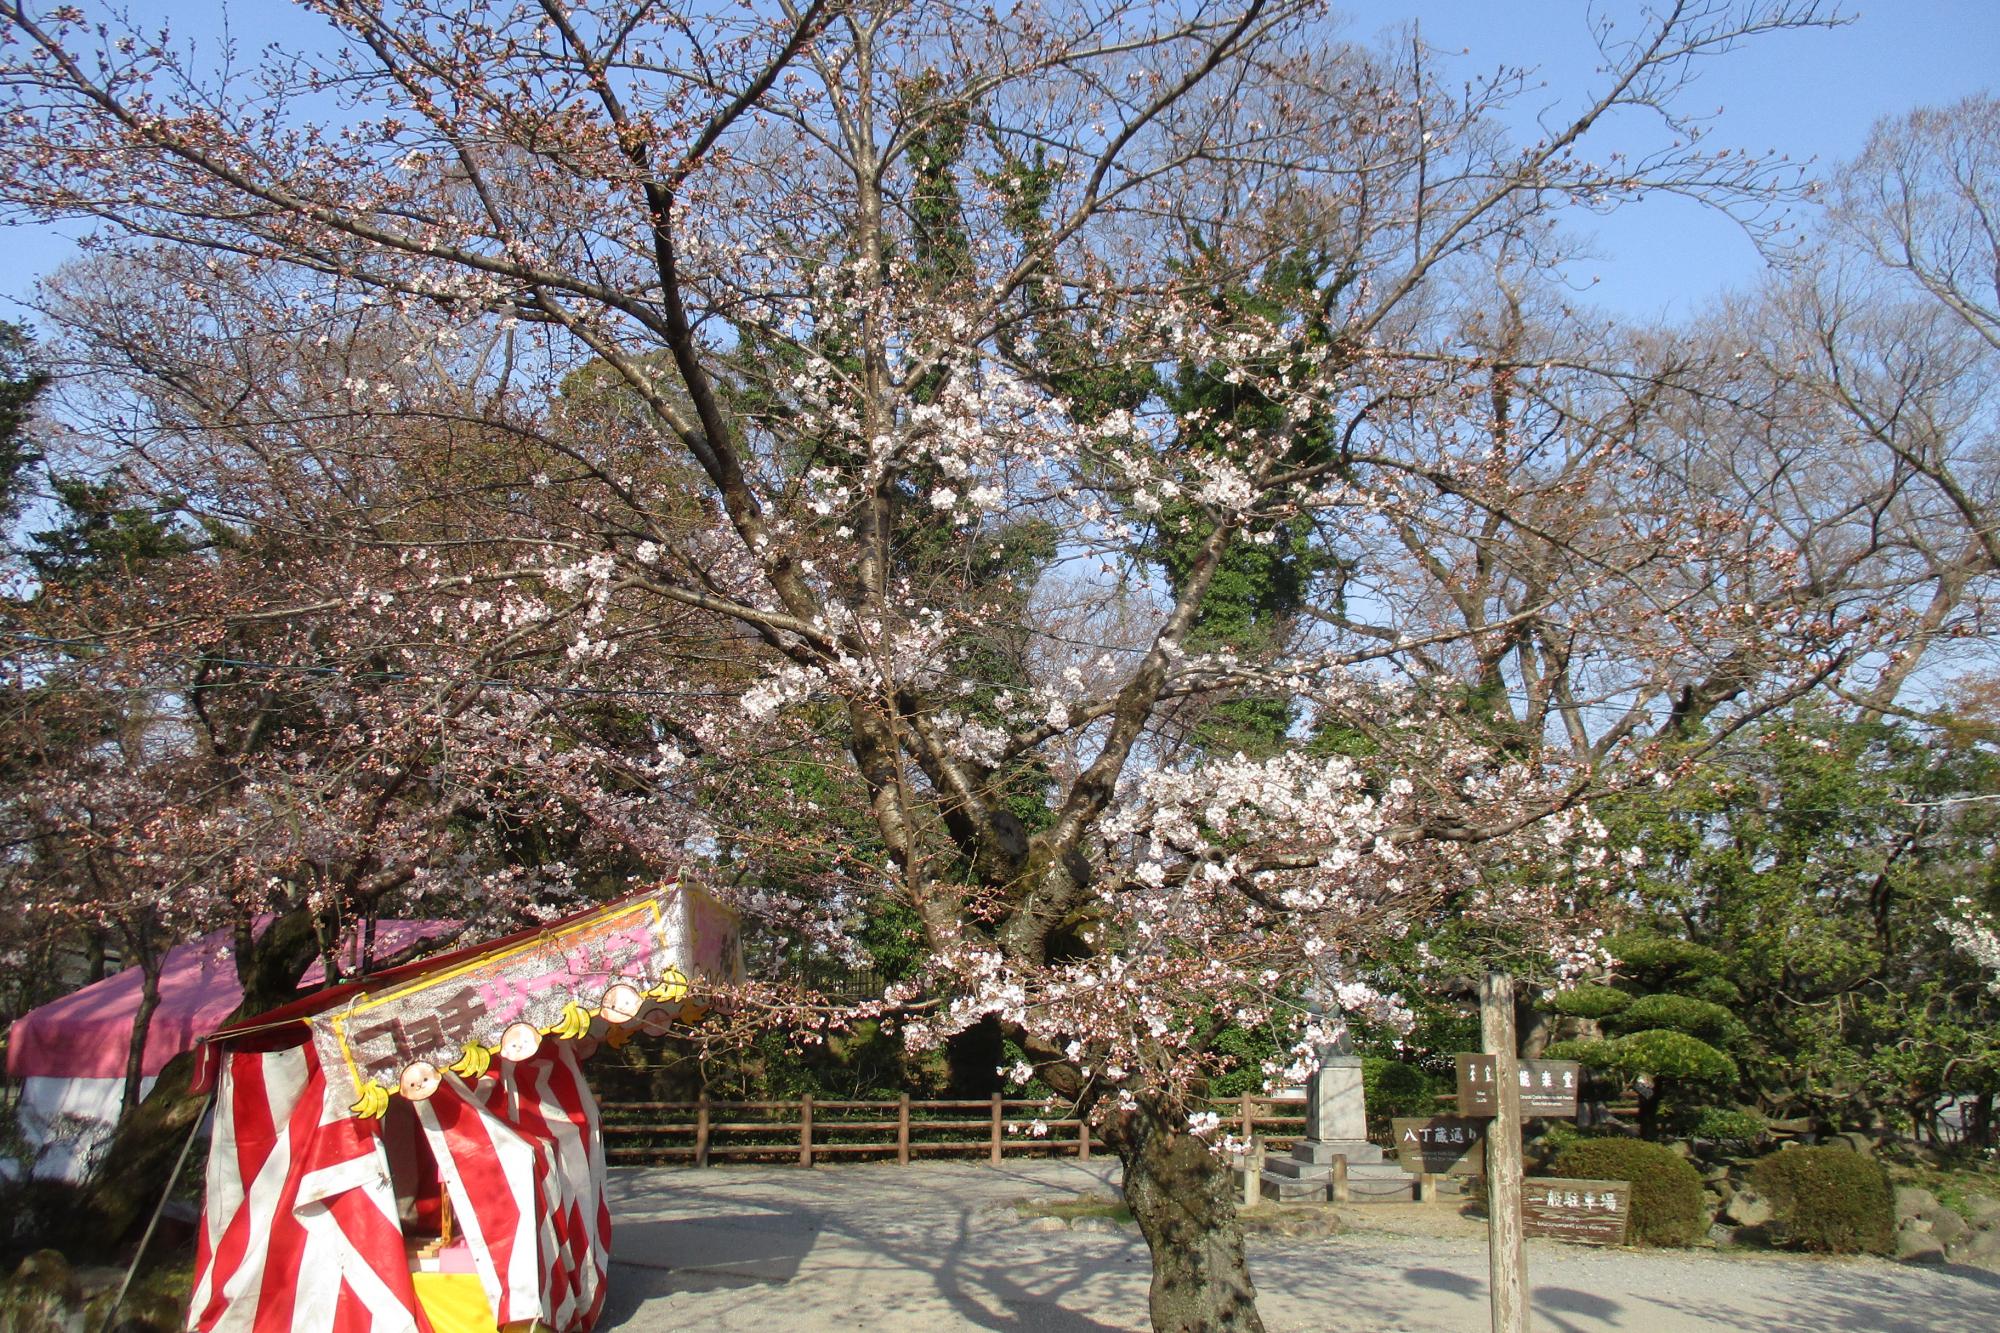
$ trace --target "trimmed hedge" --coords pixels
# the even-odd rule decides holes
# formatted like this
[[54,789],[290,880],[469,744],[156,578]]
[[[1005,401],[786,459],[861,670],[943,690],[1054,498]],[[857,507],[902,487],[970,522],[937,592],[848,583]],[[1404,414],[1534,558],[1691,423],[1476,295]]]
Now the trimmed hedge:
[[1551,1007],[1558,1013],[1568,1016],[1589,1019],[1602,1019],[1627,1007],[1631,1002],[1631,997],[1612,987],[1595,983],[1581,983],[1571,988],[1554,993],[1550,999]]
[[1618,1032],[1636,1032],[1654,1029],[1663,1029],[1687,1035],[1711,1044],[1728,1044],[1746,1035],[1744,1026],[1734,1013],[1724,1006],[1690,996],[1660,993],[1642,996],[1606,1019],[1606,1030]]
[[1699,1039],[1664,1029],[1650,1029],[1610,1039],[1575,1038],[1549,1044],[1543,1057],[1576,1061],[1594,1074],[1628,1081],[1643,1076],[1726,1082],[1738,1078],[1738,1067],[1732,1058]]
[[1628,1239],[1631,1244],[1653,1246],[1689,1246],[1702,1236],[1706,1226],[1702,1181],[1694,1167],[1670,1149],[1654,1143],[1624,1138],[1589,1138],[1564,1147],[1549,1165],[1548,1174],[1558,1177],[1628,1181],[1632,1187]]
[[1845,1149],[1813,1147],[1788,1149],[1763,1158],[1752,1168],[1750,1183],[1755,1190],[1771,1201],[1774,1213],[1771,1231],[1775,1241],[1819,1253],[1891,1253],[1895,1227],[1894,1197],[1885,1171],[1878,1162]]

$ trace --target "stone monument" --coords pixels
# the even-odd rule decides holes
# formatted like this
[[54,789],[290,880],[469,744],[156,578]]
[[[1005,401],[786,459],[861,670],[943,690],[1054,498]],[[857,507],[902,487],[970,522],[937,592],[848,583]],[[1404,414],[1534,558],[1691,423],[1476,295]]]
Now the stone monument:
[[1384,1150],[1368,1140],[1361,1058],[1337,1046],[1321,1052],[1319,1068],[1311,1075],[1307,1085],[1305,1134],[1286,1157],[1267,1158],[1262,1176],[1263,1196],[1281,1201],[1327,1198],[1333,1185],[1335,1159],[1346,1159],[1350,1202],[1411,1200],[1413,1177],[1394,1164],[1384,1161]]

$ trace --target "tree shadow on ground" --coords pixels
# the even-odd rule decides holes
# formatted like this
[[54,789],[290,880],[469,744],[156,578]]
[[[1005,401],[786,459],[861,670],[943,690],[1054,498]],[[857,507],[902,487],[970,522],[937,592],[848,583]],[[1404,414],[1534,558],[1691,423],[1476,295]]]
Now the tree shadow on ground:
[[[935,1320],[940,1299],[964,1327],[1042,1333],[1119,1333],[1123,1325],[1107,1324],[1064,1307],[1065,1296],[1105,1274],[1144,1268],[1144,1246],[1136,1237],[1076,1234],[1073,1244],[1036,1246],[1031,1259],[993,1230],[993,1220],[913,1208],[881,1213],[802,1198],[773,1200],[747,1180],[743,1189],[723,1192],[730,1203],[762,1210],[707,1213],[702,1198],[644,1186],[620,1191],[632,1203],[690,1207],[689,1216],[619,1221],[614,1227],[612,1284],[600,1326],[608,1331],[632,1323],[647,1303],[680,1292],[745,1291],[745,1313],[757,1298],[748,1290],[817,1282],[830,1302],[852,1294],[870,1270],[922,1274],[932,1290],[920,1299],[890,1283],[867,1296],[871,1318],[892,1324],[897,1320]],[[1052,1189],[1046,1177],[1018,1175],[1023,1194],[1083,1195],[1104,1188],[1100,1180],[1079,1180],[1073,1187]],[[838,1237],[802,1275],[807,1260],[827,1237]],[[809,1194],[819,1181],[802,1172],[797,1194]]]

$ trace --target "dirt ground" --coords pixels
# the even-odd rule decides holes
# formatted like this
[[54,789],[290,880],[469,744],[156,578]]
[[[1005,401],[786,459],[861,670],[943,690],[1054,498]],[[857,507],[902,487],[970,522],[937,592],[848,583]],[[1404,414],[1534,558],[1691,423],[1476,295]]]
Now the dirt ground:
[[[1114,1164],[1012,1163],[1001,1166],[937,1162],[907,1169],[888,1165],[614,1170],[613,1284],[603,1328],[640,1333],[683,1329],[1052,1330],[1143,1330],[1148,1270],[1145,1245],[1133,1227],[1093,1218],[1075,1228],[1022,1218],[1016,1203],[1110,1193]],[[1874,1259],[1829,1261],[1787,1255],[1606,1250],[1539,1240],[1528,1243],[1534,1328],[1544,1333],[1662,1333],[2000,1331],[2000,1275],[1974,1268],[1905,1266]],[[1271,1332],[1479,1333],[1487,1328],[1484,1225],[1438,1206],[1348,1208],[1341,1235],[1282,1235],[1283,1226],[1253,1235],[1250,1254],[1262,1313]]]

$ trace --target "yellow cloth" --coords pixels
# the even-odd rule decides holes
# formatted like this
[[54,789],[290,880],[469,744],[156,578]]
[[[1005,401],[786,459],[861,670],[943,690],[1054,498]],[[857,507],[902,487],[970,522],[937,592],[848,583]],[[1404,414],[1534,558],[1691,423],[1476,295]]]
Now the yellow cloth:
[[477,1274],[418,1272],[411,1275],[416,1296],[435,1333],[496,1333],[495,1319]]

